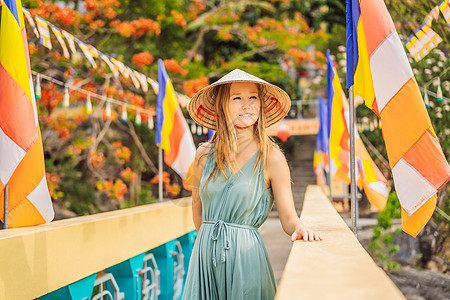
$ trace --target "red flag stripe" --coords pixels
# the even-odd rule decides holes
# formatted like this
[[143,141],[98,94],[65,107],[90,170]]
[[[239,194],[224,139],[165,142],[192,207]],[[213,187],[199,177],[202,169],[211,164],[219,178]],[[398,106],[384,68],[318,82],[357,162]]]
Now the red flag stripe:
[[361,17],[363,24],[367,44],[368,56],[370,57],[376,48],[378,48],[383,41],[394,31],[395,31],[395,27],[386,7],[382,1],[362,0],[360,1],[361,13]]
[[178,155],[181,140],[186,130],[185,125],[185,120],[180,107],[178,106],[176,110],[175,110],[173,127],[171,132],[169,136],[170,146],[170,151],[168,154],[165,150],[164,162],[170,166],[171,166],[176,159]]
[[6,135],[25,151],[29,149],[37,139],[37,128],[36,128],[34,112],[30,100],[21,87],[10,75],[0,62],[0,126]]
[[414,164],[415,169],[425,178],[438,190],[448,182],[450,174],[450,168],[447,163],[438,140],[434,134],[428,129],[424,134],[407,153],[403,157],[405,161],[412,165]]

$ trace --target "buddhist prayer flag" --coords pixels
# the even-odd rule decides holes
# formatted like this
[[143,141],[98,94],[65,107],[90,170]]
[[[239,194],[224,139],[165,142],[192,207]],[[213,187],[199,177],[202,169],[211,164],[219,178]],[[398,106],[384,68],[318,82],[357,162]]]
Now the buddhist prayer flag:
[[211,129],[208,129],[208,141],[210,141],[213,137],[215,133],[215,131]]
[[427,16],[425,17],[424,22],[427,26],[431,26],[433,20],[437,20],[439,15],[439,6],[435,6]]
[[33,30],[33,31],[38,38],[40,37],[39,32],[34,21],[30,12],[25,8],[23,8],[23,12]]
[[365,101],[366,105],[376,113],[381,120],[383,133],[396,190],[402,209],[402,229],[407,233],[415,237],[427,223],[434,211],[438,192],[448,181],[450,177],[450,168],[444,155],[429,118],[417,83],[392,20],[383,1],[379,0],[366,1],[347,0],[347,87],[354,85],[354,94],[362,97]]
[[94,68],[97,68],[97,66],[93,56],[88,45],[87,45],[81,41],[77,39],[75,39],[75,40],[79,46],[85,56]]
[[405,42],[406,47],[416,61],[420,61],[423,58],[442,41],[441,37],[435,32],[424,22],[419,28],[414,31],[415,36],[410,35],[409,39]]
[[69,47],[73,54],[74,54],[78,51],[76,51],[75,43],[73,35],[72,35],[64,30],[61,30],[62,33],[66,39],[69,45]]
[[174,89],[165,69],[163,62],[159,58],[158,63],[158,72],[159,92],[157,96],[156,119],[156,144],[160,146],[164,151],[164,162],[179,174],[185,183],[185,188],[189,189],[189,184],[185,181],[191,181],[192,167],[196,151],[192,136],[177,100]]
[[114,58],[111,57],[110,60],[116,67],[116,68],[124,78],[126,78],[124,72],[124,68],[125,68],[124,64]]
[[135,76],[139,82],[142,90],[145,94],[148,90],[148,86],[147,79],[145,75],[139,72],[135,71],[134,72]]
[[132,81],[132,82],[136,88],[136,89],[140,89],[140,85],[139,81],[135,75],[136,70],[133,70],[127,66],[125,66],[126,69]]
[[116,67],[110,60],[106,55],[100,52],[99,54],[100,58],[102,58],[104,62],[108,65],[114,76],[117,78],[119,77],[119,73],[117,68]]
[[125,65],[121,62],[113,58],[110,58],[111,62],[115,65],[124,78],[127,79],[130,77]]
[[318,185],[322,185],[326,184],[325,174],[329,159],[328,150],[329,137],[328,134],[328,116],[327,107],[322,97],[320,95],[318,100],[319,110],[319,128],[318,133],[316,137],[316,142],[314,154],[314,169],[316,176],[316,180]]
[[[336,176],[350,185],[350,139],[348,122],[349,118],[349,105],[341,86],[339,78],[331,57],[327,51],[328,83],[328,90],[329,94],[328,101],[331,106],[330,147],[330,162],[331,176]],[[375,164],[368,153],[357,131],[355,129],[355,145],[356,179],[359,189],[364,191],[368,198],[369,202],[375,206],[378,210],[383,210],[386,204],[388,195],[387,181]]]
[[414,32],[418,40],[417,41],[418,45],[419,57],[421,59],[427,55],[429,53],[428,48],[426,45],[427,39],[426,41],[426,36],[425,32],[420,29],[416,29]]
[[423,58],[420,50],[422,49],[420,41],[415,36],[411,35],[410,36],[407,42],[406,43],[406,47],[410,53],[416,61],[420,61]]
[[187,96],[183,94],[176,92],[177,99],[179,103],[182,107],[186,107],[188,103],[190,100],[191,99]]
[[96,48],[91,45],[87,45],[88,49],[88,50],[91,54],[94,59],[98,58],[99,56],[99,52]]
[[350,158],[349,138],[348,119],[348,105],[347,101],[344,101],[345,95],[342,89],[336,69],[328,51],[327,53],[327,94],[329,117],[329,143],[330,151],[329,155],[331,172],[332,176],[336,176],[348,183],[350,182],[349,174]]
[[387,185],[387,181],[370,156],[358,132],[354,132],[356,136],[355,141],[355,151],[357,170],[357,184],[359,188],[364,191],[370,203],[374,205],[379,210],[383,210],[386,205],[389,192]]
[[417,37],[417,51],[418,51],[417,55],[419,59],[419,60],[426,56],[429,52],[437,46],[442,40],[439,35],[435,32],[428,26],[424,24],[422,24],[419,29],[415,30],[414,32]]
[[434,20],[437,20],[439,15],[439,6],[435,6],[430,13],[430,14]]
[[427,48],[428,53],[438,45],[442,40],[440,36],[428,26],[427,26],[424,24],[422,24],[420,29],[425,33],[424,43]]
[[449,5],[448,0],[444,0],[439,3],[439,8],[443,15],[445,19],[449,26],[450,26],[450,9]]
[[54,214],[45,174],[43,149],[37,114],[37,110],[34,96],[26,35],[21,2],[16,0],[4,0],[1,11],[0,38],[0,200],[0,218],[3,222],[4,210],[5,185],[8,189],[8,227],[20,227],[41,224],[52,220]]
[[40,16],[35,16],[35,18],[40,35],[40,42],[41,44],[49,49],[52,49],[52,46],[50,38],[50,34],[47,21],[39,17]]
[[[439,10],[440,12],[439,6],[435,6],[427,16],[425,17],[424,22],[427,26],[431,26],[433,20],[437,20],[439,16]],[[440,2],[443,3],[444,1]]]
[[99,55],[99,53],[97,49],[91,45],[88,45],[89,52],[91,53],[94,58],[97,58]]
[[60,30],[52,24],[50,24],[50,26],[55,35],[63,50],[63,54],[65,56],[63,57],[70,58],[70,55],[66,45],[64,41],[63,36]]
[[157,82],[152,79],[148,77],[147,78],[148,83],[150,83],[150,86],[151,84],[153,91],[154,89],[155,94],[158,94],[159,90],[159,86]]

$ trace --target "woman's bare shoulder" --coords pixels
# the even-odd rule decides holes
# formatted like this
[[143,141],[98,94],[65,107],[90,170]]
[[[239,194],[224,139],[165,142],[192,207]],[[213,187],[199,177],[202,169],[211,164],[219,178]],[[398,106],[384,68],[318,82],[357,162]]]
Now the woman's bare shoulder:
[[285,157],[281,150],[280,150],[276,148],[272,148],[269,152],[268,159],[268,169],[267,176],[270,181],[274,179],[276,179],[283,178],[285,175],[290,173],[288,165]]
[[199,145],[199,146],[196,151],[196,153],[195,160],[202,165],[203,165],[204,162],[207,156],[210,152],[213,147],[213,144],[209,142],[205,142],[205,143]]
[[196,152],[196,155],[200,155],[201,156],[210,152],[210,151],[213,147],[213,144],[209,142],[205,142],[205,143],[200,144]]
[[269,150],[268,162],[269,166],[269,169],[271,166],[276,167],[285,162],[286,162],[286,159],[282,151],[274,147],[271,147],[273,148]]

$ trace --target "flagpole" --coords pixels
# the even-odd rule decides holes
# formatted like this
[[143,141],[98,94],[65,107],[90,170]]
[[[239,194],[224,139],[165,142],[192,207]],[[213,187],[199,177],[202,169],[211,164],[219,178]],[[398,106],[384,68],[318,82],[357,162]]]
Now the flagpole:
[[162,149],[161,145],[159,145],[158,150],[158,166],[159,176],[158,193],[159,197],[158,201],[161,202],[163,201],[163,179],[162,175],[163,171],[162,156]]
[[[330,148],[330,144],[328,141],[328,172],[327,176],[328,180],[329,194],[329,199],[332,204],[333,202],[332,192],[331,175],[331,165]],[[328,140],[329,142],[329,139]]]
[[350,150],[350,163],[351,185],[351,216],[352,230],[358,239],[358,205],[356,197],[357,196],[356,179],[356,175],[355,170],[356,172],[355,153],[355,114],[354,101],[353,86],[349,86],[349,118]]
[[9,211],[8,204],[8,182],[5,186],[4,199],[4,222],[3,229],[8,229],[8,209]]

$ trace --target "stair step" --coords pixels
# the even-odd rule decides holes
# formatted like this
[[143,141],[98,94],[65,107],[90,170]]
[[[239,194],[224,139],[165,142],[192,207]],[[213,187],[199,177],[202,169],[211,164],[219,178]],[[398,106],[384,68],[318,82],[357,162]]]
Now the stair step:
[[[313,168],[313,157],[315,146],[315,135],[311,136],[299,136],[293,137],[298,141],[298,145],[293,151],[293,153],[287,153],[286,155],[291,175],[292,185],[291,185],[295,208],[298,215],[300,214],[303,206],[303,202],[307,186],[310,185],[316,184],[316,180]],[[278,217],[278,213],[276,209],[276,205],[274,205],[273,210],[270,212],[269,217]]]

